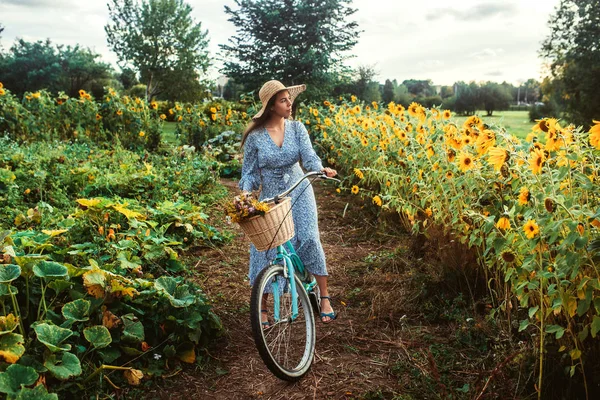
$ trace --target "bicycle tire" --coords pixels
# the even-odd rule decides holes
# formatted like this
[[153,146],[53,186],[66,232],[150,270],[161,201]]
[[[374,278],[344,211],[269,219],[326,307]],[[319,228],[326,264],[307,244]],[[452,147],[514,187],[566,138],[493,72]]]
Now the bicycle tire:
[[[316,329],[312,305],[300,279],[294,274],[298,299],[299,314],[297,321],[274,322],[272,326],[264,330],[261,321],[261,311],[264,307],[263,302],[263,294],[266,287],[273,282],[273,279],[284,278],[284,266],[279,264],[273,264],[264,268],[259,274],[252,289],[250,309],[251,324],[254,340],[258,351],[264,363],[273,374],[280,379],[293,382],[301,379],[310,370],[314,357],[316,338]],[[281,340],[285,340],[288,335],[288,340],[297,342],[304,341],[298,348],[303,347],[302,353],[292,357],[299,358],[298,362],[292,360],[288,366],[275,352],[270,349],[270,340],[274,336],[275,340],[282,336]],[[306,325],[303,333],[291,325],[301,325],[302,319]],[[282,316],[286,315],[287,307],[282,305]],[[285,347],[285,357],[287,358],[289,349]],[[281,349],[281,343],[277,349],[277,354]],[[284,332],[276,335],[279,331]],[[273,298],[273,294],[268,297]],[[289,332],[285,332],[289,327]]]

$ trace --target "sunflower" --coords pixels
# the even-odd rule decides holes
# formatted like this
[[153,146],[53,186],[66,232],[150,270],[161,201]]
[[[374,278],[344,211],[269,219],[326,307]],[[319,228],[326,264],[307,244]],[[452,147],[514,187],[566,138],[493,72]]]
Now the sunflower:
[[451,118],[451,111],[449,110],[444,110],[442,114],[442,116],[444,120],[449,120],[447,119]]
[[534,174],[537,174],[541,173],[543,164],[544,162],[544,153],[540,150],[536,148],[530,153],[530,157],[529,161],[530,165],[530,168]]
[[161,114],[160,117],[160,119],[165,120],[166,119],[166,115],[165,114]]
[[581,237],[582,236],[584,235],[584,225],[581,223],[579,223],[576,229],[577,229],[577,230]]
[[493,165],[495,170],[499,171],[508,158],[508,152],[502,148],[496,147],[490,147],[488,152],[489,156],[489,163]]
[[453,172],[451,171],[447,171],[446,175],[445,175],[448,180],[453,178]]
[[387,180],[386,182],[386,186],[389,187],[391,186],[391,181]]
[[454,150],[451,149],[447,151],[447,155],[449,163],[450,162],[454,162],[456,154],[454,151]]
[[145,132],[144,131],[140,131],[139,134],[140,137],[144,137],[145,136]]
[[505,217],[501,217],[498,221],[496,225],[497,228],[501,230],[509,230],[510,228],[510,223],[509,219]]
[[459,157],[459,168],[464,172],[474,167],[473,158],[472,160],[471,156],[465,153],[461,153]]
[[353,194],[358,194],[359,190],[359,187],[355,185],[353,187],[352,185],[351,192]]
[[0,96],[1,96],[5,95],[5,91],[4,89],[0,87]]
[[360,169],[356,168],[354,168],[354,173],[359,179],[363,179],[364,177],[364,175]]
[[537,221],[529,219],[527,222],[524,226],[523,229],[528,239],[532,239],[537,235],[539,234],[539,227],[536,222]]
[[590,134],[589,138],[590,142],[591,145],[598,149],[600,149],[600,121],[592,120],[595,125],[591,127],[589,132]]
[[507,251],[502,252],[501,256],[504,261],[508,263],[511,263],[515,261],[516,257],[515,253],[509,250]]
[[155,110],[159,109],[158,108],[158,103],[154,101],[153,100],[150,104],[151,108]]
[[361,139],[361,143],[363,147],[366,147],[368,144],[368,139],[367,141],[366,137],[362,136]]
[[530,198],[530,193],[528,189],[529,188],[523,187],[520,190],[519,196],[518,197],[518,201],[519,205],[525,205],[529,202]]
[[433,146],[430,144],[429,144],[426,149],[427,156],[430,158],[431,157],[435,154],[434,149],[433,151]]
[[538,122],[537,126],[536,124],[533,129],[536,131],[538,131],[540,130],[544,132],[548,132],[549,128],[549,125],[547,119],[542,119],[536,122]]
[[102,116],[100,114],[96,114],[96,120],[98,120],[102,119]]
[[378,206],[381,207],[382,205],[382,199],[377,195],[373,197],[372,202]]
[[429,207],[425,209],[425,214],[428,216],[426,217],[431,217],[433,214],[433,212],[431,208]]
[[544,201],[544,206],[546,210],[550,213],[553,213],[555,209],[555,204],[553,200],[551,198],[547,197]]
[[312,114],[315,116],[313,117],[318,117],[319,113],[317,109],[313,109],[312,112]]
[[331,106],[331,103],[328,101],[326,100],[322,103],[327,107]]
[[432,117],[437,120],[439,120],[441,114],[439,110],[435,108],[432,108],[431,111]]
[[85,90],[81,89],[80,91],[79,89],[79,93],[80,97],[84,98],[86,94]]

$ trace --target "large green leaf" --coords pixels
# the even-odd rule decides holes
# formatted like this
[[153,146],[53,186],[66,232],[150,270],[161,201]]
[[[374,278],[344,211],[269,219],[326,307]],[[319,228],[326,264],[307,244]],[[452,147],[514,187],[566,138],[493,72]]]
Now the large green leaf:
[[37,335],[38,340],[47,346],[52,352],[64,351],[68,351],[72,348],[70,344],[62,344],[63,341],[70,337],[74,332],[69,329],[61,328],[61,327],[44,323],[35,326],[35,331]]
[[86,321],[89,319],[90,301],[82,299],[77,300],[73,301],[66,304],[62,307],[62,314],[66,319],[70,319],[76,321]]
[[17,317],[11,313],[5,316],[0,316],[0,336],[4,335],[5,334],[13,332],[16,327],[18,326],[19,322],[19,321],[18,317]]
[[7,363],[14,364],[25,352],[25,347],[23,346],[24,340],[23,335],[12,333],[11,333],[0,336],[0,359],[4,359]]
[[18,294],[18,289],[10,284],[0,283],[0,297],[7,296],[11,295],[11,294],[15,295]]
[[106,348],[99,350],[98,349],[98,353],[102,359],[105,364],[110,364],[121,356],[121,352],[117,349],[111,347],[107,348]]
[[132,314],[126,314],[121,317],[123,322],[124,328],[123,335],[122,337],[124,341],[139,343],[143,341],[145,336],[143,324]]
[[58,400],[57,394],[52,393],[48,393],[46,388],[42,385],[38,385],[32,389],[26,388],[21,389],[17,395],[15,399],[18,400]]
[[61,380],[65,380],[73,376],[79,376],[82,372],[81,365],[79,359],[73,354],[68,352],[62,353],[62,359],[58,359],[57,355],[53,354],[49,356],[44,365],[52,374],[52,375]]
[[[69,289],[73,287],[73,282],[68,281],[59,279],[51,281],[48,285],[48,287],[54,290],[57,295],[64,291],[64,290]],[[71,276],[70,273],[69,276]]]
[[105,326],[101,325],[98,325],[90,327],[84,329],[84,336],[95,348],[100,349],[108,346],[112,342],[112,338],[110,332]]
[[167,297],[172,306],[178,308],[186,307],[193,304],[196,300],[195,296],[189,292],[189,288],[187,284],[183,284],[179,285],[176,279],[168,276],[164,276],[157,279],[154,284],[156,289]]
[[68,269],[64,265],[54,262],[42,261],[33,267],[33,271],[35,275],[42,278],[51,279],[61,278],[68,277]]
[[13,281],[19,277],[21,273],[21,269],[18,265],[12,264],[0,264],[0,283],[8,283]]
[[33,384],[38,379],[39,375],[33,368],[16,364],[13,364],[8,367],[4,373],[0,373],[0,392],[8,394],[15,395],[19,392],[22,386],[27,386]]

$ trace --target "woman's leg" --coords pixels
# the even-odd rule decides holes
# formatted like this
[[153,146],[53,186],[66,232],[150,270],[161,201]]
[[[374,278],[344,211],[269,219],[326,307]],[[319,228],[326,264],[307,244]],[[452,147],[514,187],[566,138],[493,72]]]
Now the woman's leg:
[[[329,296],[328,289],[327,280],[327,276],[318,275],[314,275],[318,285],[321,297]],[[334,312],[331,305],[330,300],[328,299],[321,298],[321,313],[332,313]],[[320,318],[324,322],[328,322],[332,319],[328,316]]]

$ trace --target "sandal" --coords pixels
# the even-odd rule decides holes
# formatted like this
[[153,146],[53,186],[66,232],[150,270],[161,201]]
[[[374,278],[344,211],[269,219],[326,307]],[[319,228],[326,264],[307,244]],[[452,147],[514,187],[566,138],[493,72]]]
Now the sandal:
[[[261,321],[261,324],[264,330],[269,329],[271,326],[270,322],[268,320],[266,321]],[[260,309],[261,313],[263,313],[268,314],[268,310],[264,309]]]
[[[337,318],[337,314],[335,312],[327,313],[321,312],[320,314],[321,322],[325,323],[329,323],[333,321]],[[320,299],[328,299],[330,302],[331,304],[331,297],[329,296],[320,296]],[[325,321],[322,319],[327,317],[331,318],[330,319],[329,321]]]

